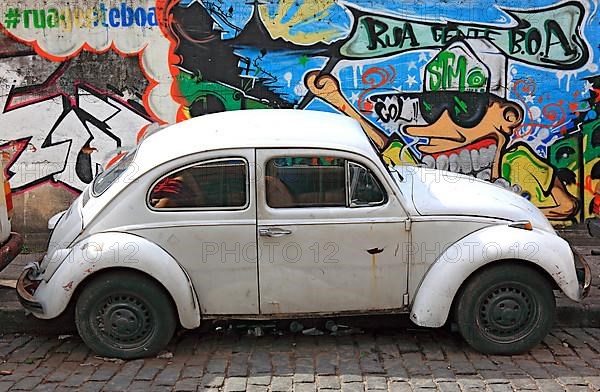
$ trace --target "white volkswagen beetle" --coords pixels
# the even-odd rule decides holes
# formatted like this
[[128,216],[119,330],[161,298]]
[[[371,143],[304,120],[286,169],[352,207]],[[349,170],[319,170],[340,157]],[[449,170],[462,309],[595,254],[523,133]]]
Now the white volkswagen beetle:
[[261,319],[380,313],[410,312],[410,319],[419,326],[440,327],[452,316],[464,338],[476,349],[488,353],[519,353],[539,343],[553,324],[555,308],[554,288],[576,302],[586,295],[591,282],[589,268],[555,232],[543,214],[527,200],[500,187],[470,177],[414,166],[386,167],[357,122],[342,116],[311,111],[262,110],[221,113],[190,120],[153,133],[91,184],[65,213],[52,219],[49,225],[54,228],[47,253],[41,262],[28,267],[19,278],[17,290],[23,305],[40,319],[56,318],[74,301],[76,324],[83,339],[98,355],[131,358],[155,354],[167,344],[178,325],[193,329],[209,318]]

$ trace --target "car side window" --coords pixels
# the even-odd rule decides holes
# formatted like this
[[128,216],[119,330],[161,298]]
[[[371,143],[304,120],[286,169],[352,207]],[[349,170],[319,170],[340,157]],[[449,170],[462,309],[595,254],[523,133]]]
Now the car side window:
[[157,210],[180,209],[235,209],[245,207],[247,203],[247,177],[248,169],[246,161],[242,159],[229,159],[225,160],[213,161],[188,167],[164,177],[154,185],[149,195],[149,205]]
[[386,200],[386,195],[381,184],[370,170],[354,162],[348,162],[349,176],[349,184],[350,206],[356,207],[359,206],[369,206],[383,204]]
[[331,207],[352,207],[369,206],[381,203],[386,200],[385,193],[381,185],[369,170],[357,164],[341,158],[325,157],[282,157],[269,160],[266,165],[265,180],[266,201],[268,206],[274,208]]

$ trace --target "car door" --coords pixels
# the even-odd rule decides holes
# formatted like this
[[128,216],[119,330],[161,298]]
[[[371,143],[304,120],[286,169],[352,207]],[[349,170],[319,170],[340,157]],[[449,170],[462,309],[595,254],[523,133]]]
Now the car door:
[[130,231],[149,239],[158,244],[176,259],[188,273],[198,297],[203,315],[257,315],[259,310],[258,298],[256,228],[256,210],[254,184],[254,149],[244,149],[212,152],[193,159],[187,158],[174,162],[150,175],[146,196],[147,222]]
[[338,151],[306,149],[258,149],[257,154],[257,213],[260,307],[261,314],[278,314],[332,312],[360,312],[370,310],[389,310],[403,308],[403,295],[407,292],[407,273],[408,233],[405,229],[407,215],[379,167],[366,158]]

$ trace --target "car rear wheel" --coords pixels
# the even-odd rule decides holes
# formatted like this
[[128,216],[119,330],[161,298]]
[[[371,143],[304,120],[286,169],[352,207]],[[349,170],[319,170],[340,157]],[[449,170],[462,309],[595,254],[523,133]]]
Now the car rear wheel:
[[459,294],[455,315],[459,330],[464,339],[474,348],[482,353],[493,354],[517,354],[527,351],[539,343],[546,335],[554,323],[555,313],[555,300],[550,282],[536,270],[528,266],[511,263],[502,263],[485,269],[470,278]]
[[102,356],[130,359],[154,355],[164,348],[172,337],[177,324],[174,310],[169,297],[162,286],[153,280],[135,272],[116,271],[99,275],[83,288],[76,303],[75,318],[77,327],[80,335],[86,344],[96,353]]

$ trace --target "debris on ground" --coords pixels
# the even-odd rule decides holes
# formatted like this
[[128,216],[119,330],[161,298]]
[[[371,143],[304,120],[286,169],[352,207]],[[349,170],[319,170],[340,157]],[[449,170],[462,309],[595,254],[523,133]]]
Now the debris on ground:
[[165,352],[159,353],[156,358],[161,359],[172,359],[174,355],[173,354],[172,352],[167,351]]
[[111,358],[107,357],[95,356],[94,358],[101,360],[105,362],[112,362],[116,364],[123,364],[125,361],[121,359],[117,358]]
[[59,341],[65,340],[69,339],[73,337],[73,335],[69,334],[62,334],[64,335],[59,335],[58,338]]
[[290,332],[294,333],[298,333],[304,330],[304,325],[299,322],[294,320],[290,323],[289,328]]
[[325,328],[331,332],[335,332],[338,331],[339,327],[333,320],[327,320],[325,324]]
[[302,331],[302,334],[309,336],[319,336],[324,334],[322,331],[316,328],[312,327],[313,328],[309,328]]
[[13,370],[1,370],[0,372],[0,376],[4,376],[11,375],[13,374]]

